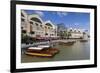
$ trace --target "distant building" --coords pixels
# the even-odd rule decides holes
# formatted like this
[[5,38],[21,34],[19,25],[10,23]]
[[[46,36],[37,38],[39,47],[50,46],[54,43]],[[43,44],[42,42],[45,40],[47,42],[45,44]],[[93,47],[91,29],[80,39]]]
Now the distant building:
[[63,38],[68,37],[66,35],[64,36],[65,32],[67,33],[67,29],[65,25],[62,23],[58,24],[57,25],[57,36],[59,37],[65,37]]
[[69,28],[68,31],[71,35],[70,34],[69,38],[86,38],[88,36],[86,32],[84,31],[86,30],[80,29],[75,29]]

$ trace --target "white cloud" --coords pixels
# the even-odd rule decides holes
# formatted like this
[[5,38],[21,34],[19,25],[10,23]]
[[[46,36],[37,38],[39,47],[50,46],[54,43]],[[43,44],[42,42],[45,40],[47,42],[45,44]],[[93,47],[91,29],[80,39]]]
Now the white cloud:
[[75,26],[81,25],[78,23],[74,23]]
[[68,13],[66,12],[57,12],[57,14],[61,17],[68,15]]
[[62,15],[66,16],[68,13],[66,12],[62,12]]
[[35,11],[35,13],[41,15],[39,16],[44,16],[44,13],[41,11]]

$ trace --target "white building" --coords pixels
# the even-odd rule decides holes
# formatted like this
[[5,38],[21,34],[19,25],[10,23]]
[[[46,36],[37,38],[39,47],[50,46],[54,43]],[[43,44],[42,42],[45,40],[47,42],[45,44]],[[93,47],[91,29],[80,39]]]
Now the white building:
[[[69,39],[70,38],[86,38],[87,36],[87,32],[86,34],[85,30],[81,29],[77,29],[73,28],[75,29],[69,28],[65,29],[61,27],[63,29],[58,29],[56,25],[55,25],[49,20],[44,22],[38,14],[34,14],[28,15],[23,9],[21,12],[21,27],[22,33],[24,33],[28,35],[29,36],[34,37],[32,38],[36,37],[34,38],[38,37],[42,37],[45,38],[46,36],[46,38],[50,37],[53,38],[57,37],[57,33],[61,33],[59,32],[62,31],[70,33]],[[85,35],[84,33],[85,31]],[[66,37],[68,37],[67,35]]]
[[38,14],[34,14],[28,15],[23,9],[21,12],[21,28],[24,33],[28,33],[26,34],[32,37],[57,37],[57,27],[50,21],[48,21],[44,22],[40,17]]
[[45,29],[45,37],[57,37],[57,26],[52,23],[51,21],[46,21],[45,23],[44,21]]
[[30,25],[30,35],[33,37],[44,37],[44,33],[45,35],[44,30],[44,25],[42,20],[38,15],[34,14],[28,16],[28,20]]
[[71,35],[69,38],[83,38],[87,36],[86,32],[84,31],[86,30],[80,29],[75,29],[69,28],[68,31],[69,33],[70,31]]
[[22,10],[21,11],[21,29],[22,33],[24,33],[28,35],[30,31],[29,28],[30,30],[30,24],[28,22],[28,16],[26,12]]

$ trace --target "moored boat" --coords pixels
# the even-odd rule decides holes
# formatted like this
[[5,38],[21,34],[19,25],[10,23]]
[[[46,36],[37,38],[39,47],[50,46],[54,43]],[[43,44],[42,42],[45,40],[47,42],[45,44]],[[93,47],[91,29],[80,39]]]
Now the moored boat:
[[85,39],[81,39],[83,40],[80,40],[80,42],[87,42],[89,40]]
[[72,45],[76,42],[74,41],[70,41],[66,42],[59,42],[60,45]]
[[59,52],[59,50],[55,48],[52,48],[48,46],[40,46],[36,47],[30,47],[26,50],[25,54],[33,56],[44,57],[52,57]]

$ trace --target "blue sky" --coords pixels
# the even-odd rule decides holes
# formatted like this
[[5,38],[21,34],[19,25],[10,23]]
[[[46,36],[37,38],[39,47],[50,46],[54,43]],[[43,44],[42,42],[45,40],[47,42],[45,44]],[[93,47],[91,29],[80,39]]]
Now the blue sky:
[[37,14],[41,17],[43,21],[45,21],[49,20],[56,25],[56,24],[63,23],[64,23],[66,27],[75,28],[81,29],[85,29],[89,31],[90,29],[90,14],[89,13],[75,12],[64,12],[58,11],[60,12],[56,11],[45,11],[31,10],[25,10],[27,14]]

